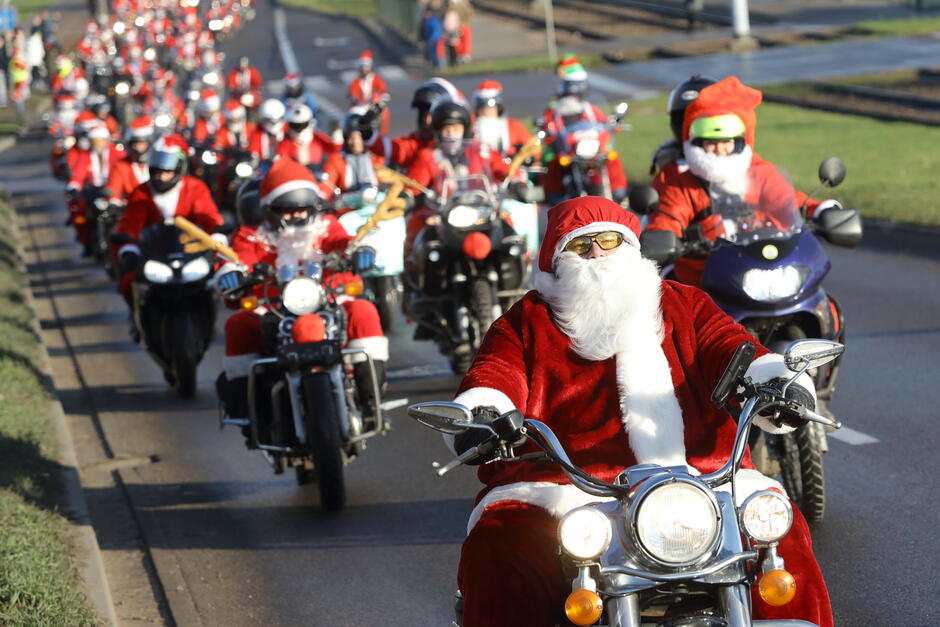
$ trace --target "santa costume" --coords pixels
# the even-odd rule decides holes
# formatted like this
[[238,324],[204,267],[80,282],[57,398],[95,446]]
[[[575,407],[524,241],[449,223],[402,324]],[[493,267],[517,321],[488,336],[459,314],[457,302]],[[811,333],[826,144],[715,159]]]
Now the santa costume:
[[[454,402],[470,407],[493,406],[501,413],[514,409],[551,427],[574,464],[598,478],[611,482],[622,470],[635,464],[688,465],[694,474],[714,472],[728,460],[737,428],[728,414],[711,404],[710,394],[740,343],[757,341],[718,308],[703,291],[658,278],[656,266],[639,256],[639,220],[614,202],[598,197],[584,197],[563,202],[550,210],[546,234],[540,250],[535,288],[491,326]],[[598,500],[571,485],[558,466],[549,462],[515,463],[495,462],[481,466],[477,474],[484,486],[472,512],[458,570],[458,583],[465,600],[463,626],[553,625],[564,619],[563,605],[571,583],[563,578],[557,552],[557,519],[575,507]],[[806,522],[794,507],[794,529],[781,541],[779,552],[798,584],[797,596],[789,605],[774,609],[754,595],[755,618],[797,617],[824,626],[833,625],[827,591],[813,554]],[[606,231],[620,232],[625,242],[606,258],[585,260],[562,249],[574,237]],[[779,356],[760,346],[748,373],[757,382],[789,374]],[[781,489],[779,484],[757,472],[746,455],[738,479],[739,497],[764,488]],[[599,291],[585,298],[583,276],[600,276]],[[754,424],[773,432],[787,432],[759,416]],[[814,388],[805,374],[800,384],[811,392]],[[529,442],[518,453],[538,450]]]

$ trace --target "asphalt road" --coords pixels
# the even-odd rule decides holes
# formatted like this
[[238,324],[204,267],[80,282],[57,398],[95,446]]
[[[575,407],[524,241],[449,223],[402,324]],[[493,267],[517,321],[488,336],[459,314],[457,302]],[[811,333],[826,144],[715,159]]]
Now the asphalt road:
[[[47,175],[48,142],[33,138],[0,155],[0,184],[17,195],[29,273],[56,380],[79,451],[81,471],[122,623],[176,622],[181,625],[445,625],[450,618],[458,552],[477,485],[471,470],[462,468],[439,480],[430,462],[448,458],[439,437],[395,411],[394,430],[347,467],[348,508],[337,515],[320,512],[315,489],[298,487],[290,475],[275,476],[260,455],[245,450],[236,428],[220,430],[213,384],[221,363],[220,337],[199,368],[199,394],[193,401],[178,401],[148,357],[127,338],[126,309],[102,270],[81,259],[65,228],[61,186]],[[826,287],[840,299],[847,316],[847,352],[833,410],[849,427],[878,441],[857,445],[833,438],[826,464],[829,501],[826,520],[814,531],[815,548],[828,580],[838,626],[923,626],[940,624],[940,582],[929,564],[940,546],[936,531],[940,506],[933,481],[940,475],[940,462],[933,449],[940,436],[936,419],[936,353],[940,345],[940,257],[931,241],[870,235],[857,251],[828,248],[834,265]],[[308,74],[327,77],[320,95],[344,105],[337,81],[345,66],[368,42],[350,22],[291,13],[288,21],[298,58]],[[411,329],[400,321],[392,337],[391,398],[450,400],[457,383],[432,346],[411,341]],[[270,15],[263,5],[254,25],[225,46],[230,56],[248,52],[268,77],[280,72],[269,35]],[[506,87],[511,100],[533,113],[542,109],[549,88],[543,77]],[[394,83],[393,121],[399,131],[411,125],[405,94],[415,83],[407,76]],[[313,33],[330,33],[332,40],[317,46]],[[460,83],[472,90],[475,78]]]

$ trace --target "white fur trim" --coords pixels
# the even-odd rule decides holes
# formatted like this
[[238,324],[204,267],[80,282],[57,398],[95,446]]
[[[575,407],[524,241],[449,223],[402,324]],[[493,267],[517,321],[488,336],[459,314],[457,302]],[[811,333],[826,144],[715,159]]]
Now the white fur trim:
[[[756,383],[761,383],[769,381],[775,378],[784,378],[789,379],[794,373],[786,367],[783,356],[776,353],[769,353],[753,361],[744,374],[749,377]],[[768,418],[761,416],[756,416],[753,423],[764,431],[773,434],[783,434],[795,431],[794,427],[785,426],[776,427]],[[806,372],[796,379],[795,383],[809,391],[813,397],[816,401],[816,393],[814,384],[811,378]]]
[[126,252],[131,252],[135,254],[140,255],[140,249],[138,245],[132,243],[128,243],[118,249],[118,258]]
[[687,465],[684,441],[684,424],[682,412],[676,397],[669,365],[661,346],[651,342],[647,349],[620,353],[616,354],[616,372],[623,425],[629,439],[630,448],[640,464],[657,464],[663,466]]
[[180,193],[182,185],[179,182],[167,191],[162,193],[158,193],[152,190],[152,198],[154,203],[163,216],[167,220],[174,218],[178,205]]
[[252,363],[256,360],[260,358],[260,354],[256,353],[230,356],[223,356],[223,369],[228,379],[230,380],[241,377],[247,377]]
[[318,195],[322,195],[318,187],[315,182],[303,179],[296,179],[282,183],[259,199],[262,206],[269,204],[274,199],[283,194],[300,189],[309,189],[315,191]]
[[[387,361],[389,357],[388,342],[388,338],[383,336],[374,336],[352,339],[348,341],[348,348],[359,348],[363,349],[375,360]],[[366,356],[360,353],[350,355],[350,361],[354,363],[366,362]]]
[[569,232],[560,239],[553,254],[553,258],[562,252],[565,246],[574,238],[590,233],[596,233],[606,231],[613,231],[621,233],[625,237],[625,242],[638,249],[640,248],[639,240],[636,234],[626,225],[614,222],[594,222]]
[[518,482],[495,488],[488,493],[473,509],[468,520],[467,531],[469,533],[482,515],[485,509],[499,502],[514,501],[530,504],[545,510],[555,518],[559,518],[573,509],[590,503],[614,500],[610,497],[597,497],[584,492],[572,484],[559,484],[548,482]]

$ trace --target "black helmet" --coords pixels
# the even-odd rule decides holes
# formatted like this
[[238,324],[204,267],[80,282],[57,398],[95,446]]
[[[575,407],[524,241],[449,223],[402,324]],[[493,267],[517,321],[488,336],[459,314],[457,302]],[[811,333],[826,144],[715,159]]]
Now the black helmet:
[[[150,184],[153,190],[158,193],[165,193],[177,185],[186,172],[187,160],[184,153],[155,146],[150,152],[148,165],[149,171]],[[160,171],[173,171],[175,175],[168,181],[163,181],[157,176]]]
[[238,188],[236,195],[236,214],[239,225],[255,227],[259,225],[263,220],[264,215],[260,205],[260,179],[249,179]]
[[361,133],[363,141],[368,142],[376,132],[380,118],[369,110],[356,107],[352,110],[343,118],[342,131],[345,141],[353,131],[358,131]]
[[682,141],[682,133],[685,111],[689,104],[697,98],[700,91],[706,87],[715,83],[716,81],[698,75],[694,75],[674,88],[670,94],[667,103],[667,112],[670,117],[670,125],[677,141]]
[[[302,227],[309,223],[323,207],[323,199],[311,188],[300,188],[281,194],[267,205],[266,210],[271,223],[277,227]],[[307,212],[304,216],[287,218],[282,214],[295,211],[306,208]]]
[[464,136],[469,138],[471,131],[471,116],[469,111],[463,106],[448,99],[437,101],[431,111],[431,126],[436,136],[446,126],[454,124],[461,124],[464,128]]
[[432,79],[421,84],[415,91],[411,103],[412,108],[428,110],[433,106],[436,101],[443,97],[448,98],[452,98],[456,90],[448,89],[448,84],[453,89],[453,86],[443,79]]

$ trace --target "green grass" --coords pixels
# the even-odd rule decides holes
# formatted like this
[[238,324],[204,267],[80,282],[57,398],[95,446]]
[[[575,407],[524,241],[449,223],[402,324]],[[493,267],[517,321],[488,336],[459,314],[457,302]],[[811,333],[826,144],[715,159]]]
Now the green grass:
[[3,383],[0,393],[0,549],[0,625],[94,625],[94,615],[80,590],[80,580],[71,558],[67,542],[70,523],[56,510],[57,496],[61,490],[61,474],[56,459],[55,430],[47,410],[47,394],[38,365],[38,340],[31,324],[32,312],[26,304],[22,277],[18,272],[16,251],[12,245],[11,208],[5,203],[0,203],[0,379]]
[[[819,163],[826,157],[839,156],[847,163],[848,174],[842,186],[816,194],[816,198],[836,198],[848,206],[857,207],[865,217],[940,226],[940,207],[936,201],[937,174],[940,170],[940,151],[935,150],[940,138],[940,128],[907,123],[883,122],[862,117],[829,113],[776,104],[764,103],[758,110],[756,149],[763,157],[786,169],[791,175],[796,187],[810,193],[818,184],[817,173]],[[631,182],[648,182],[650,154],[669,134],[664,97],[633,104],[625,121],[631,123],[634,130],[618,134],[616,144]]]
[[847,32],[851,34],[880,37],[909,36],[926,35],[940,30],[940,18],[936,17],[926,18],[922,18],[891,20],[877,20],[858,22]]
[[[475,62],[439,69],[439,74],[443,76],[453,76],[483,74],[493,74],[513,72],[519,72],[554,71],[555,63],[546,55],[532,55],[489,61]],[[595,67],[607,63],[601,54],[586,54],[578,56],[585,67]]]
[[17,9],[18,17],[18,25],[26,29],[29,20],[36,14],[44,10],[49,9],[59,3],[58,0],[14,0],[13,5]]
[[279,0],[280,4],[287,7],[306,9],[332,14],[344,15],[352,17],[361,17],[375,14],[378,9],[378,0]]

